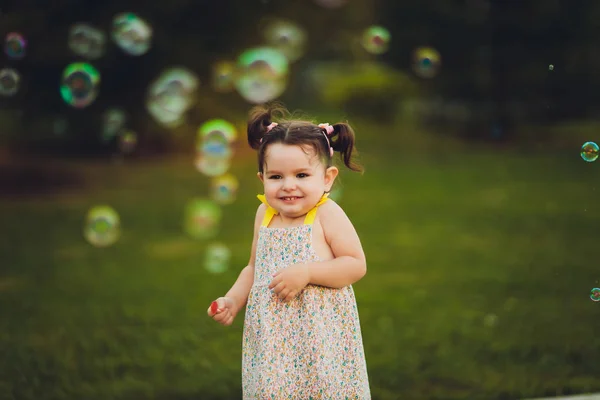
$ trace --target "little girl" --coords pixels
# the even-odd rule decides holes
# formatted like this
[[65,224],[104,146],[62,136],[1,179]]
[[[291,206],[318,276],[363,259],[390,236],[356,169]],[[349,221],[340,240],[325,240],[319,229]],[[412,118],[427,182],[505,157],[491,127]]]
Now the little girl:
[[344,163],[351,170],[362,171],[353,161],[354,133],[346,123],[316,125],[306,121],[272,121],[273,113],[281,109],[258,106],[251,113],[247,132],[249,145],[258,152],[258,176],[264,186],[264,195],[257,195],[261,202],[256,214],[250,261],[226,295],[212,302],[207,314],[221,324],[230,325],[241,308],[246,305],[242,357],[242,379],[243,399],[348,399],[367,400],[371,398],[357,307],[352,285],[366,275],[366,261],[359,238],[352,224],[340,206],[327,198],[339,170],[333,164],[334,151],[340,152]]

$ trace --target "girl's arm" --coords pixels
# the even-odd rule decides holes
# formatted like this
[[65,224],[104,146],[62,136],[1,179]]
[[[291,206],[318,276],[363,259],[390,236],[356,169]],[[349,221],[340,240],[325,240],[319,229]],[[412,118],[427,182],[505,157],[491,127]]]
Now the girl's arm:
[[225,296],[231,298],[234,303],[234,314],[237,314],[245,305],[254,280],[254,266],[256,254],[256,247],[259,229],[267,207],[262,203],[258,208],[255,219],[254,230],[254,235],[251,250],[250,260],[248,264],[240,273],[236,281]]
[[309,283],[311,284],[335,288],[342,288],[358,281],[367,274],[366,259],[356,230],[342,208],[333,201],[328,201],[319,207],[319,220],[323,228],[325,238],[331,249],[335,258],[329,261],[317,262],[308,264],[309,276]]

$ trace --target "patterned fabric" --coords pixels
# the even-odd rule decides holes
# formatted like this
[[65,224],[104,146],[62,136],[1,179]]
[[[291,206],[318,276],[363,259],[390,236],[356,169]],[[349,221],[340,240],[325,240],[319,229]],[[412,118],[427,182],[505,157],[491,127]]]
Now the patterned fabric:
[[261,226],[257,243],[254,281],[247,303],[243,335],[242,374],[243,400],[282,399],[346,399],[367,400],[371,398],[357,307],[352,285],[339,289],[308,285],[296,298],[285,304],[268,287],[274,272],[293,264],[320,261],[312,247],[312,223],[290,228],[269,228],[268,223],[275,213],[271,213],[265,226]]

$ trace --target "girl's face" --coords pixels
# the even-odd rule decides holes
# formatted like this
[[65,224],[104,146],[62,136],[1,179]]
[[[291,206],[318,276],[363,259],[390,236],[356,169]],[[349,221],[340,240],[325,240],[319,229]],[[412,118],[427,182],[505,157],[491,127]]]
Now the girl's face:
[[313,149],[308,146],[302,147],[295,145],[287,145],[280,143],[271,144],[266,150],[265,157],[264,175],[257,173],[264,185],[264,191],[268,204],[280,213],[281,217],[296,218],[303,216],[314,207],[326,191],[330,190],[339,170],[335,167],[325,168]]

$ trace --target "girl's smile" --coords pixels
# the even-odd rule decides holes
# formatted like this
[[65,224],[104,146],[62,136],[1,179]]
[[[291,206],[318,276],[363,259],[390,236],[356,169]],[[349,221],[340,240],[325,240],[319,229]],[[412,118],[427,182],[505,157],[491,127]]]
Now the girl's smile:
[[286,203],[293,203],[298,200],[301,199],[302,199],[302,197],[294,196],[290,197],[283,197],[279,199],[282,200]]

